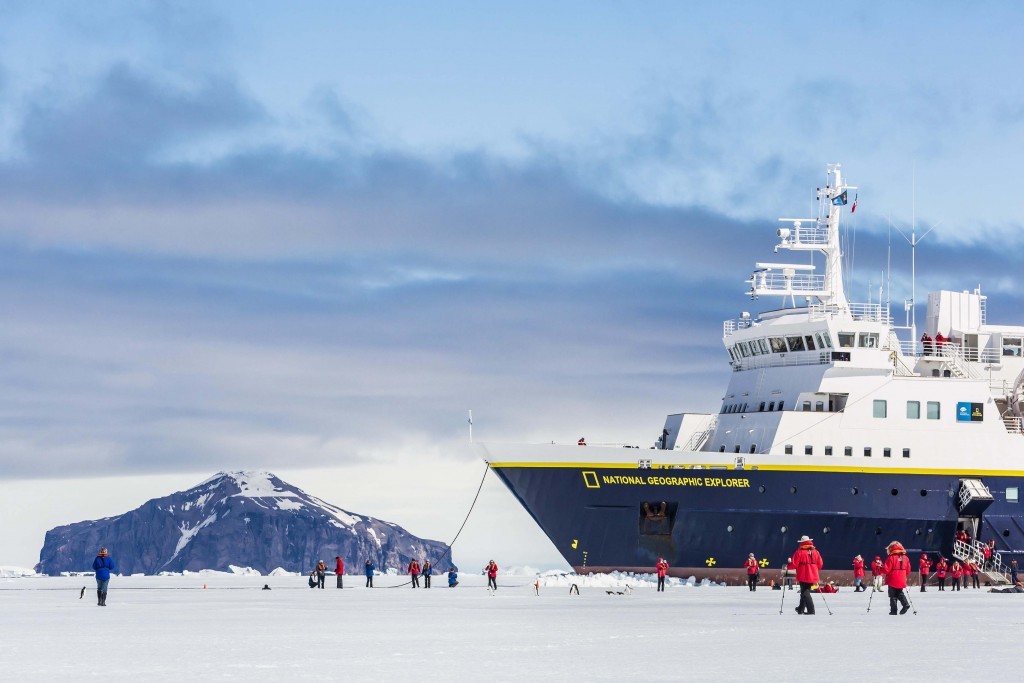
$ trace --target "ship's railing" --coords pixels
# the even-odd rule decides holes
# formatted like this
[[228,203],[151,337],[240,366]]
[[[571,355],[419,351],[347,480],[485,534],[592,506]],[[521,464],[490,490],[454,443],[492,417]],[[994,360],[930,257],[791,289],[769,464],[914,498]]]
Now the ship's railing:
[[697,430],[692,433],[686,442],[681,446],[682,450],[689,451],[696,451],[700,450],[714,431],[717,425],[718,416],[713,414],[708,416]]
[[845,309],[833,304],[819,304],[808,305],[810,319],[815,320],[835,317],[847,312],[854,320],[876,322],[891,325],[893,321],[887,307],[881,304],[865,303],[849,303]]
[[782,244],[792,246],[800,244],[817,245],[828,245],[829,231],[827,225],[813,224],[809,226],[804,226],[801,221],[800,227],[790,227],[788,236],[782,240]]
[[802,352],[793,352],[786,354],[774,354],[751,357],[731,362],[734,372],[748,369],[772,367],[813,365],[828,364],[832,362],[831,351],[824,351],[817,354]]
[[798,272],[788,275],[784,272],[768,271],[754,273],[752,280],[753,289],[760,292],[788,293],[813,292],[822,292],[825,286],[825,275]]
[[1017,434],[1024,434],[1024,421],[1021,417],[1006,415],[1002,417],[1007,432]]
[[742,318],[738,319],[725,320],[723,323],[723,337],[728,337],[735,333],[737,330],[749,328],[753,326],[753,321],[749,318]]
[[925,347],[921,341],[905,340],[899,340],[899,348],[904,355],[914,357],[930,357],[958,359],[965,362],[984,364],[997,364],[1001,362],[1001,355],[999,349],[986,349],[964,348],[957,344],[946,342],[940,345],[931,342]]

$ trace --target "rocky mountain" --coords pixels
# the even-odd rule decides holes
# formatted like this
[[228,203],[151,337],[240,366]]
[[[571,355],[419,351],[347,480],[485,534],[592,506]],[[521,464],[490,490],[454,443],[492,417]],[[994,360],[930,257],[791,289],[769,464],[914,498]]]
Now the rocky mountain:
[[59,526],[47,532],[36,571],[45,574],[89,570],[100,546],[106,546],[117,563],[117,571],[122,574],[209,569],[227,570],[230,565],[251,567],[265,573],[277,568],[308,573],[321,558],[333,569],[335,556],[342,556],[348,574],[361,573],[366,559],[371,559],[380,571],[396,567],[401,573],[412,559],[429,559],[439,568],[452,562],[445,543],[417,538],[396,524],[348,512],[310,495],[267,472],[222,472],[190,489],[149,501],[136,509],[114,517]]

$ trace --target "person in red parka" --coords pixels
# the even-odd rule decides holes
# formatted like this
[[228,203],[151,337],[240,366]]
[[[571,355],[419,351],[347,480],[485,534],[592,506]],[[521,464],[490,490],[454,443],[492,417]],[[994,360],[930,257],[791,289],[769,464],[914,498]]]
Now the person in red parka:
[[496,591],[497,589],[496,579],[498,568],[494,560],[490,560],[488,564],[485,568],[486,573],[488,577],[488,587]]
[[927,554],[922,553],[921,557],[919,560],[920,584],[920,592],[926,592],[926,586],[929,576],[931,566],[931,562],[928,558]]
[[408,573],[411,577],[412,588],[419,587],[419,583],[420,565],[418,561],[414,559],[409,564],[407,570]]
[[664,592],[665,582],[665,578],[670,565],[662,558],[659,559],[655,566],[658,581],[657,582],[657,592]]
[[951,565],[950,572],[952,579],[952,590],[957,591],[961,590],[961,578],[963,575],[963,567],[958,560],[954,560],[953,564]]
[[888,556],[884,566],[886,581],[890,603],[890,615],[897,615],[897,600],[903,606],[898,614],[905,614],[910,608],[908,599],[904,592],[911,569],[910,561],[903,546],[897,541],[892,541],[887,548]]
[[866,590],[863,584],[863,582],[865,575],[865,565],[863,556],[859,555],[854,558],[853,563],[855,586],[855,592],[860,592]]
[[873,579],[873,592],[881,592],[883,584],[885,571],[884,570],[884,565],[879,556],[876,556],[872,564],[871,568]]
[[828,594],[837,593],[838,589],[835,585],[833,581],[829,581],[829,582],[825,584],[820,586],[819,592]]
[[935,564],[937,583],[938,581],[938,591],[945,591],[945,582],[947,574],[948,565],[944,557],[940,556],[939,561]]
[[336,565],[335,569],[337,588],[342,590],[343,586],[344,563],[340,556],[336,556]]
[[746,570],[747,576],[748,587],[750,591],[756,591],[756,587],[759,576],[759,565],[753,553],[750,553],[746,561],[744,566]]
[[979,577],[980,571],[978,564],[971,562],[967,562],[965,572],[969,571],[971,583],[971,587],[975,589],[980,589],[980,581]]
[[799,539],[799,547],[793,555],[797,580],[800,585],[800,601],[796,609],[797,614],[804,614],[813,615],[815,611],[811,595],[812,586],[819,583],[819,571],[823,566],[823,561],[821,556],[814,546],[812,539],[805,535]]

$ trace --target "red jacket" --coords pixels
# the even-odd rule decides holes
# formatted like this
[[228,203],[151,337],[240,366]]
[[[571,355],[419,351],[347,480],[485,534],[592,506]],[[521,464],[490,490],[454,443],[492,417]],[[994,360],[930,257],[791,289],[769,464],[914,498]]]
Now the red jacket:
[[963,575],[963,566],[956,562],[952,566],[951,570],[951,574],[954,579],[960,579]]
[[656,570],[658,578],[665,578],[669,565],[666,561],[662,560],[656,564]]
[[880,576],[885,574],[884,564],[881,560],[877,559],[872,563],[872,568],[871,566],[873,576]]
[[498,570],[498,566],[494,563],[490,563],[486,568],[488,577],[491,578],[496,578]]
[[907,579],[911,569],[910,562],[904,551],[896,551],[889,555],[884,566],[886,577],[886,584],[891,587],[897,589],[902,589],[907,587]]
[[414,560],[409,564],[408,569],[408,573],[416,577],[420,572],[420,566],[418,562]]
[[829,584],[825,584],[820,586],[819,591],[820,593],[824,593],[828,594],[833,593],[837,593],[839,589]]
[[340,575],[344,574],[344,561],[339,557],[336,561],[336,565],[335,572],[336,574]]
[[935,566],[937,578],[943,579],[946,578],[948,566],[945,560],[941,559]]
[[748,558],[745,563],[746,570],[748,575],[755,575],[759,573],[759,565],[756,559]]
[[856,559],[853,561],[854,573],[854,578],[862,578],[865,576],[864,561],[861,559]]
[[928,575],[931,567],[931,563],[926,556],[922,556],[919,561],[919,570],[922,575]]
[[818,551],[814,548],[813,544],[805,543],[793,554],[793,561],[796,565],[796,578],[799,583],[819,583],[819,571],[823,566],[823,561],[821,556]]
[[972,576],[977,573],[977,569],[973,563],[969,562],[965,562],[964,567],[964,573],[968,576]]

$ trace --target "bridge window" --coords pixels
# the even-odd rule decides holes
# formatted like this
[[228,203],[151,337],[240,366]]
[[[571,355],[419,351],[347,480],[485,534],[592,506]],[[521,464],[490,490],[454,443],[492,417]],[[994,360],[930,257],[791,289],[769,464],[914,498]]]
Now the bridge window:
[[759,405],[759,412],[764,412],[766,404],[766,403],[762,401]]
[[756,444],[751,444],[749,448],[749,453],[753,454],[756,453]]
[[770,350],[766,341],[763,337],[762,339],[755,340],[762,354],[769,354]]
[[823,448],[825,448],[825,453],[823,453],[827,456],[832,456],[833,454],[833,447],[829,445],[827,445]]
[[781,411],[783,410],[784,406],[784,401],[779,401],[778,406],[778,410]]
[[872,453],[872,448],[870,447],[864,447],[863,451],[864,455],[864,457],[871,457]]
[[873,418],[887,418],[887,400],[877,400],[877,399],[873,401]]
[[860,333],[859,340],[859,346],[863,348],[878,348],[878,333]]
[[807,445],[805,447],[805,455],[809,455],[807,456],[813,455],[813,446]]
[[926,405],[927,419],[931,419],[936,420],[940,419],[940,402],[934,401],[928,401]]
[[786,338],[788,344],[791,351],[804,351],[805,347],[803,339],[801,336],[791,336]]
[[810,412],[811,410],[811,402],[809,401],[804,401],[802,405],[802,410],[806,412]]
[[920,419],[920,401],[907,401],[906,408],[906,415],[907,419]]
[[768,409],[770,411],[774,411],[775,409],[775,402],[773,401],[771,401]]
[[818,412],[823,412],[824,410],[824,403],[823,401],[819,401],[815,403],[815,411]]
[[839,348],[853,348],[855,345],[855,333],[838,332],[838,336]]
[[1019,501],[1018,487],[1007,487],[1006,492],[1006,502],[1018,503]]
[[1022,339],[1018,337],[1004,337],[1002,341],[1002,356],[1022,357]]
[[739,348],[741,353],[743,357],[749,357],[751,354],[747,342],[739,342]]
[[909,448],[904,448],[902,454],[904,458],[910,458],[911,456],[911,452]]
[[734,449],[735,454],[736,453],[740,453],[740,450],[741,448],[739,444],[737,444]]
[[807,350],[815,350],[815,345],[814,340],[812,335],[807,335],[804,337]]
[[781,337],[770,337],[769,342],[772,352],[777,353],[784,353],[788,351],[786,344],[785,339]]
[[784,449],[784,453],[787,455],[792,455],[793,453],[793,446],[791,445],[785,445]]
[[848,446],[847,446],[845,447],[844,448],[844,456],[851,456],[852,458],[852,447]]
[[824,348],[831,348],[832,344],[830,336],[827,330],[822,332],[818,333],[819,345]]

